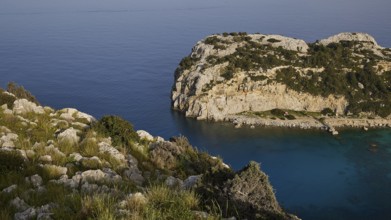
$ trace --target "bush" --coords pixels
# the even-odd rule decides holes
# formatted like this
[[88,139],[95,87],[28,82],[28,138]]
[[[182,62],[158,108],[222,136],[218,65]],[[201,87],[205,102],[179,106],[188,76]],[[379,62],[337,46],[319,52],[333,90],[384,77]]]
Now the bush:
[[13,108],[13,104],[16,99],[11,95],[4,93],[0,89],[0,106],[5,105],[3,104],[7,104],[8,108],[12,109]]
[[18,170],[20,170],[24,168],[26,164],[25,163],[24,159],[19,152],[15,151],[0,150],[0,175],[1,175],[6,172]]
[[7,91],[15,95],[17,98],[22,99],[26,99],[39,105],[39,103],[35,97],[36,96],[34,96],[22,86],[20,86],[13,82],[9,82],[7,86]]
[[272,114],[278,117],[284,116],[285,113],[286,112],[280,109],[272,109],[271,111],[271,115]]
[[290,115],[286,115],[286,118],[289,120],[294,120],[297,118],[295,116],[288,114]]
[[332,109],[328,108],[324,108],[321,112],[321,114],[326,116],[330,116],[334,114],[334,111]]
[[133,126],[132,124],[118,116],[103,116],[93,127],[93,129],[100,134],[106,136],[110,136],[112,139],[113,144],[119,146],[129,146],[131,143],[139,141],[139,137],[137,133],[134,131]]
[[148,189],[146,196],[148,201],[144,215],[145,219],[190,219],[188,220],[195,219],[195,214],[191,211],[198,207],[199,200],[195,193],[190,191],[187,191],[171,189],[165,186],[153,186]]
[[269,42],[272,43],[282,42],[281,41],[273,38],[270,38],[266,40]]

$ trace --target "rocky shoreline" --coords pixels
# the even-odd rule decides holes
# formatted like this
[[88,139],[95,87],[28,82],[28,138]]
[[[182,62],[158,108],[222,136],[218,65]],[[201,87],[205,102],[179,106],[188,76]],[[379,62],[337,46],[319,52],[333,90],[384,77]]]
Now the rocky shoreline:
[[329,117],[322,120],[310,117],[306,117],[298,119],[290,120],[273,119],[267,118],[254,117],[243,115],[229,115],[224,118],[224,121],[230,122],[234,124],[237,129],[243,126],[249,126],[253,128],[257,126],[268,127],[285,127],[289,128],[310,129],[319,129],[329,131],[333,134],[338,134],[338,132],[334,129],[339,128],[360,128],[364,130],[368,130],[370,128],[391,128],[391,119],[385,119],[381,118],[373,119],[347,118],[343,117],[335,118]]

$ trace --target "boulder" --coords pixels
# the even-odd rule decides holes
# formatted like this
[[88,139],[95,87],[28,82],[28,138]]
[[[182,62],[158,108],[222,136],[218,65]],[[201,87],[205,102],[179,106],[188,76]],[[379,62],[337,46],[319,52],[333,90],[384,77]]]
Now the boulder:
[[79,131],[71,127],[62,132],[57,136],[58,140],[62,142],[63,141],[68,142],[73,144],[77,144],[79,141],[80,137],[77,134],[78,132]]
[[24,200],[19,198],[19,197],[14,198],[16,199],[11,200],[10,204],[18,211],[23,211],[29,208],[29,206]]
[[37,213],[35,208],[29,207],[31,208],[29,208],[22,212],[15,213],[14,218],[14,220],[27,220],[34,219],[36,217]]
[[1,191],[3,193],[10,193],[17,189],[17,185],[15,184],[12,185],[6,188]]
[[118,161],[125,161],[125,156],[121,153],[115,148],[111,146],[111,145],[104,142],[102,142],[98,144],[100,153],[109,154],[110,156]]
[[154,137],[146,131],[142,130],[140,130],[136,131],[136,132],[140,138],[140,139],[144,139],[149,141],[153,141],[154,139]]
[[42,114],[45,113],[43,108],[42,106],[38,106],[34,103],[29,101],[26,99],[19,99],[14,102],[13,113],[18,114],[25,114],[31,112],[38,114]]
[[30,181],[33,186],[37,188],[38,187],[42,185],[43,181],[43,179],[37,174],[34,175],[30,177]]

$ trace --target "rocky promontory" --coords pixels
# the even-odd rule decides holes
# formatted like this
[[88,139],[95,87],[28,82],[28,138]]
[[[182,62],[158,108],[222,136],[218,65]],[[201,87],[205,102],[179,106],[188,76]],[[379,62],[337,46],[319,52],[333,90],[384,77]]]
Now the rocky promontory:
[[11,83],[6,91],[0,90],[0,219],[106,219],[220,219],[224,218],[235,219],[298,219],[284,211],[277,201],[267,176],[261,170],[259,164],[252,162],[240,171],[235,171],[220,159],[199,151],[192,147],[185,137],[174,137],[169,140],[154,136],[143,130],[135,131],[130,123],[117,116],[105,116],[98,120],[92,116],[73,108],[67,108],[58,110],[43,106],[24,88]]
[[379,46],[373,37],[364,33],[341,33],[313,43],[307,43],[302,40],[276,35],[251,34],[243,33],[225,33],[209,36],[196,44],[191,53],[180,62],[175,74],[175,81],[172,92],[172,107],[185,113],[187,117],[193,117],[199,120],[232,121],[239,126],[243,124],[271,126],[283,126],[309,128],[326,128],[350,126],[355,127],[376,127],[391,126],[391,49]]

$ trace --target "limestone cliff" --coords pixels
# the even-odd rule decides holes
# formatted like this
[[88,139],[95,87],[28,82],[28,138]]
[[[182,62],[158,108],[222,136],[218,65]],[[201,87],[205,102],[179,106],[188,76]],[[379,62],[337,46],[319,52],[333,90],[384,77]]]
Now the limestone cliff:
[[199,42],[194,46],[190,55],[182,60],[176,71],[174,84],[172,92],[172,107],[177,110],[185,112],[186,116],[195,118],[220,121],[228,119],[235,115],[251,113],[260,113],[276,109],[281,109],[296,112],[309,112],[318,113],[329,108],[334,114],[376,117],[380,116],[384,118],[391,116],[391,50],[378,45],[372,36],[362,33],[342,33],[314,43],[307,43],[302,40],[276,35],[272,35],[237,33],[224,34],[218,35],[212,35]]

